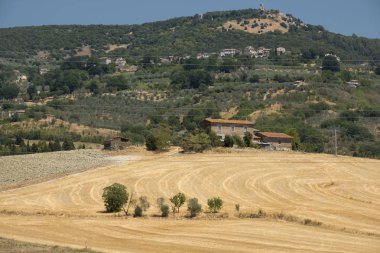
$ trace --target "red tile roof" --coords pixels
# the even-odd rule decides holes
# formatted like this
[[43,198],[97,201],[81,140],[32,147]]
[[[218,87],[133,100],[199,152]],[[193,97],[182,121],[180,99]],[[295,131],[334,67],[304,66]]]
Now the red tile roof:
[[290,139],[294,138],[284,133],[267,132],[260,132],[256,134],[259,136],[270,138],[284,138]]
[[205,120],[208,122],[212,123],[227,124],[245,125],[254,125],[254,123],[250,121],[246,120],[230,120],[218,119],[206,118]]

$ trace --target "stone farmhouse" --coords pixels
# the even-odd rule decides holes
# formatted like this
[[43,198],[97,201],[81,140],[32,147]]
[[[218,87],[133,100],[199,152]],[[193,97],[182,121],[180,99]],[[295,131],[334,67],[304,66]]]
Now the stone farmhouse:
[[255,135],[260,138],[259,139],[259,143],[262,147],[275,150],[291,150],[292,148],[292,141],[293,137],[283,133],[267,132],[257,132]]
[[292,150],[292,137],[284,133],[266,132],[261,132],[254,128],[254,124],[250,121],[246,120],[231,120],[219,119],[207,118],[201,123],[201,127],[209,131],[214,131],[223,141],[226,135],[236,135],[242,138],[247,132],[251,133],[253,138],[253,143],[261,146],[262,148],[276,150]]
[[254,125],[251,121],[243,120],[231,120],[217,119],[207,118],[201,123],[201,127],[202,127],[207,130],[215,132],[223,141],[226,135],[237,135],[243,138],[246,132],[250,132],[253,136],[258,130],[254,129],[253,126]]

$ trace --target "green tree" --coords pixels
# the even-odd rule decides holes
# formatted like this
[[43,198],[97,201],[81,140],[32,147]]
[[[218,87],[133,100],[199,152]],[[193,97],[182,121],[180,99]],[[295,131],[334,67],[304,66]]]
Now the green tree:
[[210,211],[214,213],[216,213],[221,210],[221,209],[223,205],[223,200],[219,197],[215,197],[207,200],[209,201],[207,203]]
[[102,197],[104,202],[105,207],[107,212],[119,212],[124,206],[127,202],[129,197],[129,195],[125,186],[121,184],[117,183],[115,183],[110,186],[104,188]]
[[179,193],[177,194],[171,198],[170,199],[171,204],[172,202],[172,207],[173,213],[175,212],[179,213],[179,210],[181,206],[185,203],[186,199],[186,198],[185,194],[181,193]]
[[337,58],[337,57],[330,55],[324,58],[322,65],[322,70],[325,71],[339,72],[340,70],[340,64]]
[[377,66],[374,71],[374,72],[376,75],[380,75],[380,66]]
[[196,198],[191,198],[193,199],[189,199],[188,204],[188,210],[190,213],[190,217],[192,218],[196,216],[196,215],[202,211],[202,207],[201,204],[198,203],[198,199]]
[[15,84],[11,84],[7,83],[6,84],[0,85],[0,99],[13,99],[17,97],[20,91],[19,87]]

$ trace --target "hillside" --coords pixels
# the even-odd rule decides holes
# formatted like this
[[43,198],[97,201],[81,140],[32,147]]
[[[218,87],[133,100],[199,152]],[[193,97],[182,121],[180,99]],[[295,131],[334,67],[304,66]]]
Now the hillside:
[[[76,55],[78,50],[86,46],[91,46],[92,55],[121,55],[134,57],[196,54],[200,52],[213,52],[226,48],[242,48],[248,45],[256,47],[263,46],[272,48],[280,46],[293,50],[306,51],[312,48],[317,51],[331,51],[342,56],[342,59],[365,60],[380,59],[380,40],[338,35],[327,31],[322,26],[305,25],[298,19],[289,14],[285,15],[273,10],[263,12],[254,9],[236,11],[214,12],[188,17],[175,18],[170,20],[138,25],[117,25],[113,26],[105,25],[77,26],[79,25],[62,26],[23,27],[0,29],[0,56],[6,58],[18,58],[23,59],[31,57],[38,61],[38,56],[45,55],[49,61],[61,60],[66,55]],[[227,23],[237,27],[236,20],[257,20],[262,18],[268,22],[256,22],[263,23],[265,33],[258,35],[254,33],[246,33],[240,29],[219,29]],[[128,48],[123,47],[110,51],[110,45],[128,45]],[[267,32],[277,30],[282,31],[289,30],[289,33]],[[270,27],[272,20],[277,25]],[[282,22],[287,28],[280,26]]]
[[[200,122],[207,117],[251,120],[260,131],[286,132],[294,137],[293,149],[309,152],[335,153],[335,137],[339,154],[379,158],[380,154],[380,65],[380,40],[338,35],[327,31],[323,27],[306,24],[291,15],[274,10],[247,10],[216,12],[139,25],[46,26],[0,29],[0,62],[0,77],[1,129],[5,129],[0,137],[0,154],[26,153],[25,147],[18,147],[22,139],[37,141],[64,141],[66,137],[74,141],[101,143],[107,138],[120,134],[130,139],[133,144],[144,144],[146,135],[156,130],[167,132],[171,138],[168,142],[175,145],[181,145],[189,134],[200,131]],[[56,123],[39,124],[48,118]],[[48,150],[42,142],[40,150]]]
[[[334,252],[363,253],[376,252],[379,247],[379,179],[378,161],[364,159],[315,154],[306,154],[291,152],[276,152],[254,151],[231,152],[224,150],[214,153],[187,155],[172,152],[160,154],[134,153],[140,159],[111,167],[92,170],[39,184],[24,187],[0,193],[0,236],[37,243],[92,249],[107,252],[216,252],[314,252]],[[146,196],[151,205],[143,218],[125,217],[124,211],[117,214],[105,214],[102,198],[103,188],[115,182],[126,184],[129,193],[134,192],[134,198]],[[189,198],[197,197],[202,205],[204,212],[194,219],[185,218],[187,205],[181,207],[180,212],[167,218],[159,217],[160,212],[155,203],[157,198],[163,197],[169,205],[169,198],[180,191]],[[221,197],[224,202],[222,210],[218,214],[208,213],[207,199],[215,196]],[[235,204],[241,204],[238,212],[235,208]],[[261,208],[261,216],[256,215]]]

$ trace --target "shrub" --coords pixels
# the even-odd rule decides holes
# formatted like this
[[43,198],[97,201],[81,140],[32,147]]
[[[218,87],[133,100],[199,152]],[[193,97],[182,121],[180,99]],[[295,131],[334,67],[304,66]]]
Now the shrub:
[[244,147],[245,147],[244,141],[242,139],[239,135],[233,135],[232,137],[234,142],[237,146],[241,148]]
[[157,197],[156,203],[158,207],[159,208],[160,208],[164,205],[165,199],[162,197],[158,198]]
[[139,199],[139,204],[140,204],[139,206],[144,210],[142,211],[146,211],[148,208],[149,210],[150,204],[148,201],[146,196],[141,196]]
[[232,136],[228,135],[226,135],[224,139],[224,147],[233,147],[234,143],[234,140]]
[[143,215],[143,209],[139,206],[137,205],[135,208],[134,213],[134,217],[142,217]]
[[188,204],[188,211],[190,212],[190,216],[191,218],[196,216],[196,215],[202,211],[202,209],[201,204],[198,203],[198,199],[196,198],[191,198],[193,199],[189,199]]
[[127,202],[129,197],[129,195],[124,185],[116,183],[115,183],[110,186],[104,188],[102,197],[104,202],[105,207],[107,212],[119,212]]
[[211,146],[211,141],[209,135],[205,133],[201,132],[199,133],[191,134],[183,141],[181,146],[185,152],[202,152],[210,148]]
[[208,199],[208,202],[207,203],[210,211],[214,213],[216,213],[221,210],[221,209],[223,205],[223,201],[222,199],[218,197],[213,197],[215,198]]
[[170,146],[170,133],[166,130],[168,129],[160,128],[155,128],[147,135],[145,139],[146,145],[147,150],[152,151],[163,151],[167,150]]
[[238,213],[240,210],[240,204],[235,204],[235,209]]
[[186,199],[186,198],[185,194],[181,193],[178,193],[178,194],[174,196],[171,199],[170,197],[170,201],[173,205],[172,206],[173,213],[175,212],[179,213],[179,208],[185,203]]
[[168,217],[169,213],[169,206],[167,205],[162,205],[160,209],[161,211],[161,216],[164,217]]

